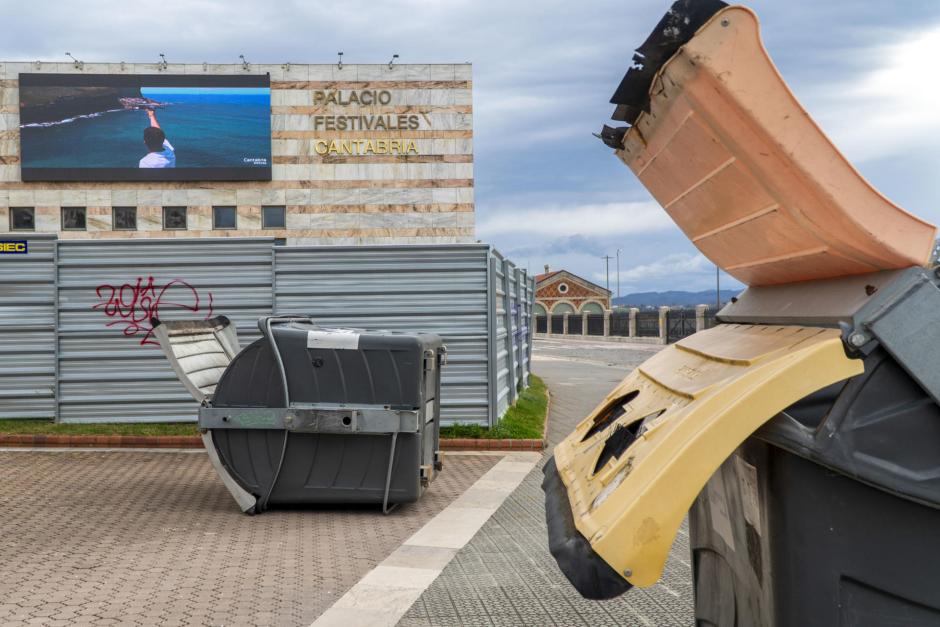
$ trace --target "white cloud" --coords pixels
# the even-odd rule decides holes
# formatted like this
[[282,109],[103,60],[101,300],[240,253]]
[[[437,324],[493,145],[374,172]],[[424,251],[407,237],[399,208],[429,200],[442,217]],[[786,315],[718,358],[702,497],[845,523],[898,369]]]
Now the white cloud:
[[937,60],[940,56],[940,25],[935,25],[919,32],[899,34],[900,41],[856,53],[872,60],[875,66],[860,75],[820,86],[807,100],[810,109],[818,111],[819,120],[838,146],[852,159],[862,161],[896,155],[928,147],[936,147],[940,124],[940,83],[934,80],[937,73]]
[[670,279],[682,275],[697,274],[707,271],[713,274],[715,266],[702,255],[698,254],[677,253],[668,255],[649,263],[634,266],[620,272],[622,282],[641,283],[657,279]]
[[503,209],[480,219],[477,228],[478,237],[489,238],[504,234],[518,234],[522,228],[529,235],[545,237],[586,236],[601,236],[632,235],[666,230],[674,228],[672,221],[659,205],[654,202],[623,202],[619,203],[589,204],[570,206],[556,206],[525,209]]

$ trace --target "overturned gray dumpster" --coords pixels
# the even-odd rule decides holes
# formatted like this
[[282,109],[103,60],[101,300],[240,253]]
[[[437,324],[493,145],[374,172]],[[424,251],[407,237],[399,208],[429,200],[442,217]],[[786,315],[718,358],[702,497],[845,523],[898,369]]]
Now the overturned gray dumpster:
[[243,511],[254,515],[272,506],[332,503],[380,503],[386,513],[397,504],[418,500],[442,466],[438,448],[440,419],[440,369],[445,361],[445,348],[436,334],[325,328],[305,316],[270,316],[258,321],[262,337],[240,351],[235,327],[224,315],[207,320],[152,321],[155,335],[178,377],[199,404],[198,424],[212,464]]

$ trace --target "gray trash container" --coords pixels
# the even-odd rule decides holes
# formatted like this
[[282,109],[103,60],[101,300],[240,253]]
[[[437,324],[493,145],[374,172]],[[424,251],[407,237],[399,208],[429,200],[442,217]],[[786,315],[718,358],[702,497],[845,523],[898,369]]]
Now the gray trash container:
[[198,421],[209,455],[220,476],[244,511],[257,514],[270,506],[327,503],[377,503],[387,512],[396,504],[418,500],[442,466],[439,449],[440,403],[440,371],[446,352],[438,335],[323,328],[305,316],[274,316],[259,320],[262,337],[239,352],[234,326],[224,316],[204,321],[153,321],[155,333],[179,378],[200,404]]
[[697,626],[821,625],[923,627],[940,625],[940,407],[883,348],[876,349],[865,358],[865,373],[812,394],[791,406],[758,431],[713,475],[689,512],[694,571]]

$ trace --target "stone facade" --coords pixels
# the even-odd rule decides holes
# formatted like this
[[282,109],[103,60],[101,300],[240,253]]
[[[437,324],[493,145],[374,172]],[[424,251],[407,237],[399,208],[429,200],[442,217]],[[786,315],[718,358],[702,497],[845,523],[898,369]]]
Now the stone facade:
[[[471,65],[426,65],[265,65],[167,64],[83,63],[24,63],[0,63],[0,233],[10,230],[10,207],[34,207],[36,232],[57,232],[61,238],[264,236],[286,238],[288,244],[347,244],[457,243],[474,241],[474,217]],[[39,72],[101,74],[271,74],[273,180],[261,182],[100,182],[78,183],[23,182],[20,176],[18,74]],[[417,130],[355,131],[315,130],[314,117],[324,115],[417,115]],[[416,151],[406,154],[318,154],[317,143],[346,139],[414,140]],[[386,90],[392,95],[388,104],[371,106],[315,102],[315,93],[334,89],[344,94],[360,90]],[[163,230],[162,207],[187,206],[187,230]],[[112,207],[137,207],[137,229],[132,231],[112,229]],[[213,230],[212,206],[236,206],[237,229]],[[61,207],[86,207],[85,230],[61,230]],[[285,207],[285,228],[262,229],[262,206]]]
[[593,309],[596,314],[610,309],[611,292],[604,288],[564,270],[551,272],[546,266],[546,272],[536,276],[536,286],[535,303],[543,308],[545,312],[550,313],[554,311],[569,310],[563,305],[570,305],[570,313],[587,312]]

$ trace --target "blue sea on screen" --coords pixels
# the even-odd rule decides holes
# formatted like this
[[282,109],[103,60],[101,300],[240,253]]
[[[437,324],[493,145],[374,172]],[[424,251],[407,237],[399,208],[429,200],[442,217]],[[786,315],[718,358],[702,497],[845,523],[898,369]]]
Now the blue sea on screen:
[[[176,151],[176,168],[219,167],[266,167],[270,165],[270,96],[268,90],[227,88],[169,88],[149,89],[141,88],[141,94],[164,105],[155,109],[158,122]],[[99,112],[21,127],[22,167],[65,168],[137,168],[140,159],[148,153],[143,140],[143,131],[150,123],[144,109],[111,108]]]

